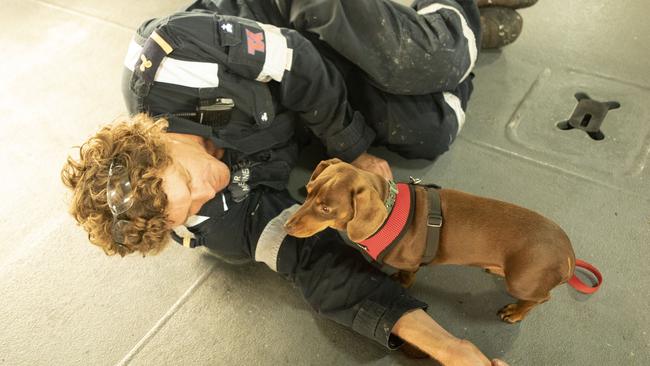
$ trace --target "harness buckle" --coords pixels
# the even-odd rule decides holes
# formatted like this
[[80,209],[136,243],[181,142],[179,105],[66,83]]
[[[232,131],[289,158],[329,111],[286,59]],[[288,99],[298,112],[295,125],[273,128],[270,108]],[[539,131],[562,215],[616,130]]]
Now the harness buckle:
[[427,226],[430,227],[440,228],[442,225],[443,219],[440,215],[429,213],[431,214],[428,214]]

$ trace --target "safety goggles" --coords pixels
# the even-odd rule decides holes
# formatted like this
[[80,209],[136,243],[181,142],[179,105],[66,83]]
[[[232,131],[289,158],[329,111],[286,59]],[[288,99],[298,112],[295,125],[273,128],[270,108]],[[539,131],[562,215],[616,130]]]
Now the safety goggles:
[[107,203],[113,216],[111,232],[114,241],[123,246],[128,243],[125,234],[126,229],[131,223],[130,221],[118,218],[131,208],[134,204],[133,193],[129,176],[126,166],[113,160],[109,168],[106,192],[107,196]]

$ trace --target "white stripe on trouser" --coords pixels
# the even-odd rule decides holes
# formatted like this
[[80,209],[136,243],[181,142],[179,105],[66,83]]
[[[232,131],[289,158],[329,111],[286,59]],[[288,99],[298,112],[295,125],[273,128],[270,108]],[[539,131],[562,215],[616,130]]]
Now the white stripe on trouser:
[[263,68],[256,79],[258,81],[267,82],[272,79],[278,82],[282,81],[285,70],[290,71],[292,62],[293,50],[288,48],[286,39],[279,28],[272,25],[257,23],[263,29],[266,46],[265,51],[265,59]]
[[[164,57],[159,66],[154,79],[155,81],[196,88],[211,88],[219,86],[219,78],[218,76],[219,64],[206,62],[185,61],[176,59],[169,57]],[[130,70],[133,71],[135,66],[139,59],[143,48],[132,39],[123,64]]]
[[278,216],[269,221],[259,238],[255,254],[255,261],[267,264],[272,270],[277,272],[277,256],[283,241],[287,234],[285,230],[284,225],[290,216],[297,211],[300,206],[296,204],[281,212]]
[[469,26],[465,18],[459,10],[451,6],[435,3],[437,4],[432,4],[423,8],[418,11],[418,15],[419,14],[423,15],[439,11],[440,9],[450,10],[457,14],[460,19],[463,33],[464,36],[467,40],[468,44],[468,51],[470,59],[470,64],[466,72],[460,80],[461,82],[467,78],[467,77],[474,68],[478,53],[478,50],[476,44],[476,38],[473,32]]
[[456,135],[459,134],[465,122],[465,113],[461,105],[460,99],[455,95],[449,92],[443,92],[443,97],[446,103],[451,107],[455,114],[457,121],[458,127]]

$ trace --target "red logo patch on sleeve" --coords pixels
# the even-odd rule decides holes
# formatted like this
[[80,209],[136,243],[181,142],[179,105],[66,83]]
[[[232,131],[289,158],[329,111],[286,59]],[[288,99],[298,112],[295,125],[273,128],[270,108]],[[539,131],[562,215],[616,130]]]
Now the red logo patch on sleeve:
[[258,52],[265,53],[264,32],[259,33],[255,33],[250,31],[251,30],[246,29],[247,43],[248,54],[253,55]]

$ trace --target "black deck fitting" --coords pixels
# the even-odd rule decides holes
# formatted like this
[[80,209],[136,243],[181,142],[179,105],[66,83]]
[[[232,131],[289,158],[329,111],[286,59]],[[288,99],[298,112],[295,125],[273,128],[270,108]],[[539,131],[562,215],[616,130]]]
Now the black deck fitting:
[[569,120],[560,122],[556,126],[562,130],[580,129],[585,131],[593,140],[601,140],[605,137],[600,128],[609,110],[620,108],[620,103],[615,101],[601,102],[592,99],[585,93],[579,92],[574,95],[578,102]]

